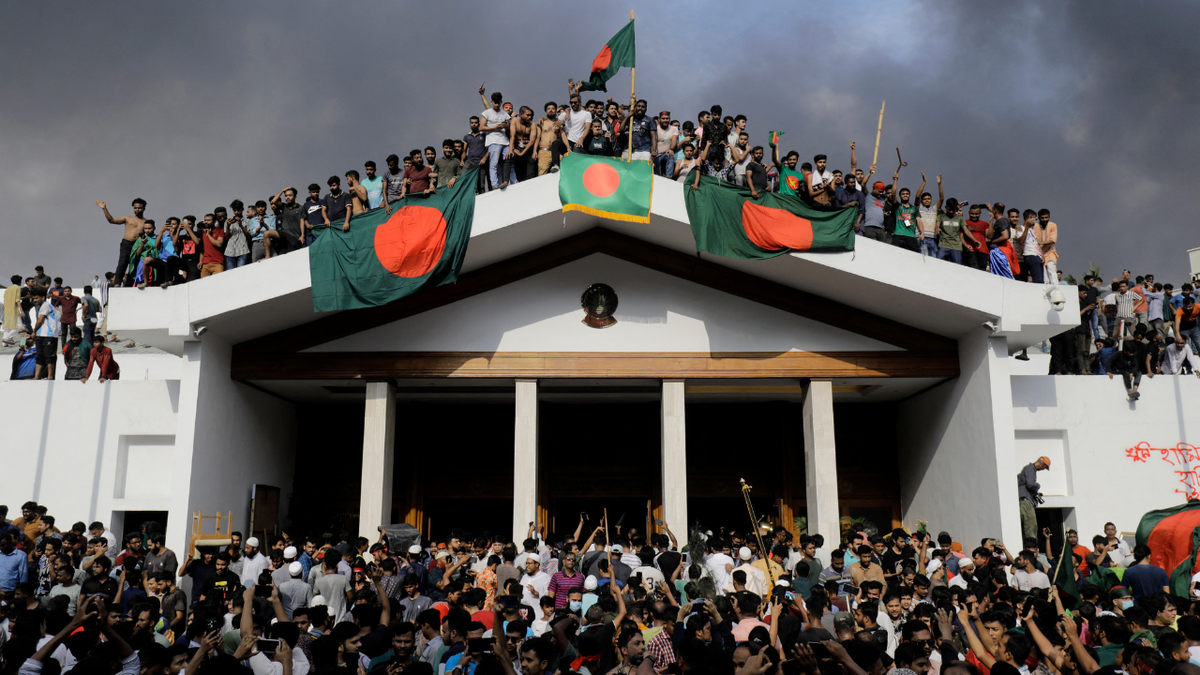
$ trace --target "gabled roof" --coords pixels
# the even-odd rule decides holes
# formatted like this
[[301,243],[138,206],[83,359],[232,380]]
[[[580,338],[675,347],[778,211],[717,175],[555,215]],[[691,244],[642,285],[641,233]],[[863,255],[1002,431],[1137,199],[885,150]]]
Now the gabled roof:
[[890,336],[886,341],[911,340],[931,346],[950,343],[989,320],[1009,342],[1010,349],[1020,349],[1078,325],[1077,294],[1067,292],[1065,309],[1056,313],[1045,298],[1043,286],[1017,282],[920,255],[865,238],[856,239],[857,251],[842,253],[794,253],[763,261],[743,261],[696,253],[683,198],[683,184],[655,177],[650,224],[608,221],[580,213],[563,214],[557,191],[557,173],[478,196],[471,239],[458,283],[389,305],[346,313],[334,321],[313,312],[308,258],[300,251],[169,289],[113,289],[110,293],[110,330],[165,350],[180,353],[184,341],[193,340],[196,325],[233,344],[247,343],[307,324],[318,326],[359,325],[394,319],[457,294],[472,293],[473,284],[500,283],[470,276],[507,260],[510,275],[515,267],[545,265],[545,250],[553,244],[559,258],[602,247],[627,259],[648,258],[639,248],[657,252],[655,265],[673,267],[675,272],[735,294],[750,276],[764,282],[754,300],[775,306],[789,303],[804,312],[824,312],[834,308],[858,310],[838,319],[859,321],[862,330]]

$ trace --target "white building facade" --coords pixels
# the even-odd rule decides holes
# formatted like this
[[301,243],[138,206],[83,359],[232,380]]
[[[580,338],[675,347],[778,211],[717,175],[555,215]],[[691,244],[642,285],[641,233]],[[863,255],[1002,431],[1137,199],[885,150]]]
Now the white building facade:
[[[679,183],[656,178],[650,224],[614,222],[560,210],[556,179],[547,177],[478,197],[470,245],[459,282],[376,309],[314,315],[306,251],[167,289],[111,291],[109,329],[167,353],[126,357],[117,382],[0,382],[4,456],[0,492],[12,509],[30,498],[47,505],[60,524],[101,519],[119,533],[152,516],[166,521],[169,548],[187,550],[193,514],[233,511],[233,529],[249,530],[252,494],[266,487],[279,490],[279,512],[255,531],[347,525],[373,540],[384,523],[409,522],[431,537],[459,528],[501,531],[521,542],[531,521],[557,533],[573,531],[581,510],[625,512],[682,536],[693,524],[746,526],[738,479],[753,485],[758,513],[790,528],[806,517],[808,530],[835,537],[843,517],[865,518],[882,530],[923,520],[970,546],[984,536],[1021,541],[1015,473],[1038,456],[1051,457],[1052,469],[1041,474],[1044,523],[1097,534],[1107,520],[1130,532],[1143,512],[1181,502],[1200,486],[1194,469],[1200,378],[1158,377],[1143,381],[1141,401],[1128,403],[1118,382],[1100,378],[1027,375],[1009,355],[1076,326],[1079,309],[1073,292],[1057,312],[1040,286],[1007,280],[860,238],[855,253],[796,253],[754,263],[696,254]],[[598,330],[581,323],[580,293],[598,281],[618,294],[617,325]]]

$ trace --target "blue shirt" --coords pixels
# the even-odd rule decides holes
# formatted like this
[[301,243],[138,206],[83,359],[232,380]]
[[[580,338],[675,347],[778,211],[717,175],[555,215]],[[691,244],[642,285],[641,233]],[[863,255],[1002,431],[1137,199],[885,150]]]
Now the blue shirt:
[[313,558],[306,552],[302,552],[298,559],[302,567],[301,579],[307,579],[310,571],[314,564]]
[[[445,668],[445,672],[448,673],[454,669],[461,659],[462,652],[451,657],[446,661]],[[466,671],[466,675],[474,675],[476,665],[476,662],[471,662]]]
[[252,232],[252,237],[251,241],[258,242],[263,241],[266,231],[276,229],[276,219],[274,215],[264,214],[262,224],[266,227],[261,229],[259,224],[257,215],[246,218],[247,228]]
[[9,593],[14,592],[18,584],[28,581],[28,556],[19,549],[15,549],[9,554],[0,553],[0,590]]
[[365,178],[360,180],[360,184],[365,188],[367,196],[368,205],[368,209],[372,209],[377,208],[382,205],[384,183],[382,177],[377,176],[374,180]]
[[1154,565],[1146,563],[1131,566],[1126,569],[1122,577],[1122,581],[1131,588],[1135,599],[1152,595],[1162,590],[1164,586],[1170,586],[1169,577],[1164,570]]
[[163,233],[159,256],[160,259],[165,260],[170,257],[178,255],[175,249],[175,245],[174,238],[168,233]]
[[466,158],[466,162],[472,162],[479,163],[487,153],[485,142],[485,136],[482,132],[477,134],[468,134],[463,137],[464,147]]
[[1107,374],[1107,366],[1108,360],[1112,357],[1116,350],[1110,347],[1105,347],[1098,350],[1096,354],[1096,374],[1101,375]]

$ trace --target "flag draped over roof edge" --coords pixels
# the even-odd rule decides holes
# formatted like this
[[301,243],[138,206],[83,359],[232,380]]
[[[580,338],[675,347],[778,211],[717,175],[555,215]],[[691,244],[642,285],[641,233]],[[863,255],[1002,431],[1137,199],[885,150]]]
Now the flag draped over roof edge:
[[698,189],[692,190],[694,176],[690,175],[684,186],[685,204],[698,251],[747,260],[767,259],[791,251],[853,251],[855,244],[853,226],[858,216],[857,208],[818,209],[808,205],[797,197],[761,191],[757,200],[753,199],[749,190],[737,187],[708,176],[701,176]]
[[428,196],[413,196],[394,204],[390,215],[381,207],[352,218],[350,232],[341,232],[342,219],[334,223],[308,248],[314,311],[319,312],[362,308],[383,305],[427,289],[456,281],[471,233],[475,200],[476,168],[465,172],[452,187],[442,189]]

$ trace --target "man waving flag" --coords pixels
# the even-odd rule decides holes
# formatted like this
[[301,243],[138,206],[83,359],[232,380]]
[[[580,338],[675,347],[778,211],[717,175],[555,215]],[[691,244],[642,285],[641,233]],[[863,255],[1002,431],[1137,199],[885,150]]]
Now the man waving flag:
[[635,53],[634,22],[631,18],[628,24],[610,39],[593,61],[590,77],[587,82],[581,82],[578,88],[578,92],[589,91],[607,91],[606,82],[614,76],[621,67],[635,68]]

